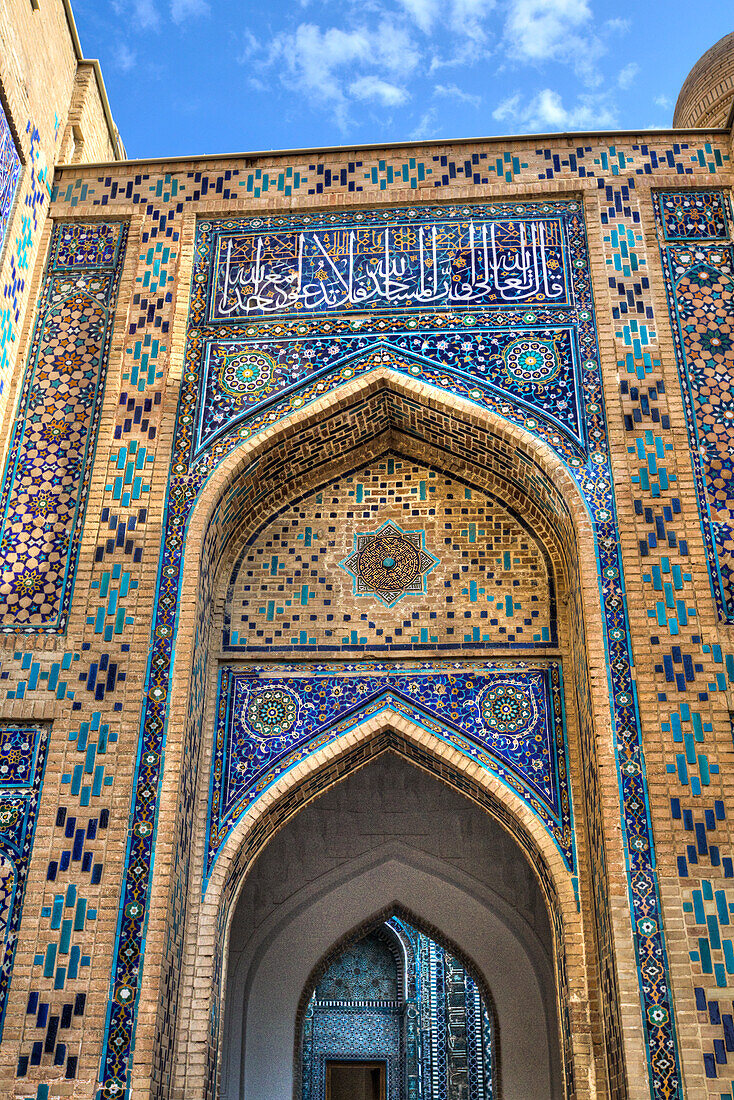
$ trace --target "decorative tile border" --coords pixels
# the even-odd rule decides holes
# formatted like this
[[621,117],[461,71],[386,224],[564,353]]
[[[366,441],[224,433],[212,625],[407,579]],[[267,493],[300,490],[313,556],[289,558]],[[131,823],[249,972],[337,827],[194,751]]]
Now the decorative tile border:
[[116,300],[128,228],[122,222],[85,224],[61,224],[55,228],[9,456],[0,496],[0,613],[3,633],[19,631],[57,633],[65,631],[87,495],[94,460],[97,426],[102,402]]
[[655,211],[661,237],[660,248],[688,429],[691,457],[712,589],[721,620],[734,623],[734,246],[730,240],[732,221],[729,197],[721,191],[662,192],[656,196]]
[[1,724],[0,732],[0,1038],[2,1033],[22,912],[25,887],[29,867],[48,746],[48,731],[45,727]]

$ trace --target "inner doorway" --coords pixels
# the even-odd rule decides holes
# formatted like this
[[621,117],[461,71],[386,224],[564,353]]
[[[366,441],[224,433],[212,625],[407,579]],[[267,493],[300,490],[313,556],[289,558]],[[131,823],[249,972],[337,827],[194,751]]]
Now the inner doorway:
[[[406,984],[405,935],[394,920],[396,916],[437,944],[429,952],[426,940],[422,974],[436,973],[444,951],[465,968],[489,1001],[493,1100],[561,1100],[563,1088],[552,936],[546,905],[527,857],[498,821],[470,799],[396,752],[386,750],[301,808],[276,834],[253,864],[232,915],[220,1100],[302,1100],[303,1072],[310,1048],[303,1031],[319,1018],[320,1031],[311,1057],[333,1061],[387,1062],[386,1100],[391,1100],[391,1080],[401,1081],[401,1062],[391,1078],[391,1059],[399,1055],[403,1033],[411,1050],[410,1066],[417,1064],[419,1019],[410,1003],[413,994]],[[430,1014],[423,1019],[423,1051],[443,1078],[444,1027],[449,1012],[435,1015],[440,1029],[432,1028]],[[314,1100],[324,1100],[324,1075],[311,1061]],[[354,1015],[371,1023],[358,1050]],[[365,952],[344,958],[360,937],[373,936]],[[442,972],[453,997],[457,979],[452,964]],[[345,964],[326,981],[326,974],[341,956]],[[349,1049],[336,1043],[346,1034],[354,1041]],[[357,1006],[344,993],[360,991]],[[351,1004],[331,1007],[322,1002],[347,1001]],[[476,1028],[469,1049],[478,1049]],[[369,973],[362,963],[366,954],[370,961]]]
[[445,1095],[474,1100],[494,1100],[492,1025],[489,1008],[479,986],[464,964],[438,942],[396,913],[334,952],[312,988],[303,1024],[301,1100],[435,1100]]
[[326,1068],[326,1100],[386,1100],[385,1086],[386,1080],[386,1064],[377,1062],[347,1062],[329,1061]]

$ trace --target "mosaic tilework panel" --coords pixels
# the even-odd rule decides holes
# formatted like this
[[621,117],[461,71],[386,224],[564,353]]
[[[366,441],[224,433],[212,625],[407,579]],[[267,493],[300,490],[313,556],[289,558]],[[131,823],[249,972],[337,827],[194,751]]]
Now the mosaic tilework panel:
[[55,230],[19,405],[19,411],[0,497],[0,614],[3,631],[23,630],[64,631],[66,624],[87,493],[94,458],[97,424],[102,402],[112,324],[126,237],[126,225],[119,223],[88,225],[60,224]]
[[710,579],[721,618],[734,622],[734,247],[729,240],[730,215],[728,198],[721,192],[660,193],[657,209],[666,239],[671,235],[671,207],[675,208],[674,235],[687,241],[660,244],[691,445],[691,459],[695,477],[705,543],[708,551]]
[[334,652],[341,650],[376,653],[413,649],[473,649],[485,646],[542,646],[556,643],[554,575],[545,550],[523,522],[487,494],[425,466],[395,456],[338,479],[321,490],[289,505],[248,541],[233,571],[225,616],[223,647],[229,653]]
[[397,1001],[399,985],[396,959],[382,938],[372,933],[345,951],[319,980],[315,992],[318,1001],[337,1001],[341,1000],[358,1001]]
[[[634,266],[635,231],[625,229],[635,221],[630,212],[630,194],[637,176],[651,175],[659,166],[686,176],[716,174],[728,155],[713,144],[701,142],[701,147],[669,143],[668,139],[651,146],[580,148],[574,151],[535,150],[529,179],[588,176],[602,177],[607,189],[601,221],[614,241],[609,250],[610,286],[614,302],[613,315],[629,329],[630,357],[638,358],[633,350],[638,332],[653,315],[644,295],[646,279]],[[607,548],[617,539],[612,503],[607,492],[604,425],[599,390],[594,394],[594,371],[584,377],[587,428],[593,428],[595,470],[578,454],[566,461],[575,469],[598,524],[600,567],[605,572],[604,597],[607,612],[616,722],[622,760],[639,769],[641,758],[634,694],[629,673],[629,651],[624,633],[625,613],[617,553]],[[645,845],[650,839],[648,817],[626,812],[639,797],[645,798],[643,777],[621,782],[627,840],[635,845],[635,874],[629,888],[634,921],[645,911],[659,918],[651,932],[647,921],[643,937],[646,943],[655,942],[659,966],[655,982],[642,985],[645,1026],[651,1052],[651,1075],[655,1094],[667,1095],[679,1088],[672,1024],[666,1017],[669,1001],[665,984],[665,954],[660,927],[653,860]],[[113,178],[72,182],[58,195],[71,210],[78,201],[124,205],[142,200],[155,206],[161,235],[170,236],[172,215],[211,191],[225,201],[251,185],[237,169],[217,169],[214,173],[194,172],[165,177],[140,176],[123,188]],[[187,482],[191,442],[189,424],[196,421],[196,400],[185,389],[174,468],[174,493],[179,474],[184,495],[201,486],[209,455]],[[498,409],[563,451],[560,433],[553,439],[542,419],[519,414],[515,402]],[[436,157],[437,185],[446,187],[458,174],[456,157]],[[376,167],[365,172],[366,185],[386,190],[392,185],[394,167]],[[339,175],[316,172],[318,193],[343,190],[347,183]],[[529,166],[507,159],[506,180],[519,179]],[[229,443],[222,435],[211,447],[211,466],[227,451]],[[164,690],[151,700],[151,717],[166,694],[156,673],[155,688]],[[268,185],[252,170],[252,195]],[[125,1085],[110,1077],[110,1096]],[[645,371],[642,353],[632,369]],[[186,509],[173,506],[177,524]],[[463,392],[447,373],[451,389]],[[268,414],[270,424],[280,413],[272,409]],[[149,790],[150,774],[146,770],[145,789]],[[644,456],[653,468],[654,454]],[[157,741],[150,726],[151,744]],[[177,447],[183,436],[186,448]],[[641,882],[650,889],[637,890]],[[125,938],[126,952],[131,941]]]
[[[324,323],[321,330],[339,329],[340,340],[304,338],[305,324],[295,325],[296,337],[279,335],[295,326],[270,326],[269,339],[263,341],[262,325],[259,337],[206,341],[202,377],[203,399],[196,432],[196,450],[204,449],[235,424],[246,424],[282,398],[292,394],[291,408],[301,407],[305,382],[311,383],[306,392],[313,396],[323,392],[331,378],[346,381],[376,366],[385,366],[444,385],[447,368],[475,399],[482,395],[478,385],[499,397],[504,395],[530,415],[540,412],[550,428],[583,448],[585,442],[577,376],[577,346],[572,328],[529,326],[537,315],[527,310],[517,320],[500,311],[484,317],[485,327],[464,324],[461,331],[447,331],[443,317],[410,322],[402,332],[396,319],[375,325],[368,319]],[[570,311],[564,311],[563,320],[571,318]],[[519,327],[507,328],[513,319]]]
[[0,254],[4,245],[14,201],[21,169],[21,164],[9,123],[0,104]]
[[316,214],[297,220],[282,217],[199,223],[185,379],[192,386],[200,378],[200,396],[184,393],[185,404],[199,406],[192,443],[194,454],[240,423],[240,439],[292,409],[300,407],[340,382],[382,365],[415,375],[512,415],[519,405],[533,429],[538,415],[548,435],[577,456],[586,449],[581,379],[596,367],[597,355],[580,204],[568,202],[464,208],[432,208],[356,213],[350,223],[336,215]]
[[28,149],[27,172],[22,182],[21,199],[18,204],[20,225],[9,249],[9,272],[2,289],[2,302],[0,306],[0,396],[4,408],[15,374],[18,338],[27,286],[27,274],[30,269],[43,222],[42,212],[50,192],[50,172],[43,152],[40,133],[30,120],[26,126]]
[[722,192],[680,191],[661,193],[658,197],[658,202],[665,240],[690,240],[714,238],[728,238],[728,224],[726,202]]
[[[394,916],[383,926],[347,947],[324,974],[306,1009],[303,1025],[301,1068],[303,1100],[319,1100],[324,1094],[327,1061],[373,1060],[386,1062],[388,1100],[490,1100],[494,1094],[492,1036],[489,1012],[478,987],[464,966],[436,941],[411,926],[405,919]],[[356,970],[367,979],[374,972],[374,981],[355,993],[342,978]],[[372,986],[393,985],[392,996],[376,996]],[[396,955],[390,955],[385,939],[394,934]],[[392,982],[380,980],[388,962],[392,968]],[[399,996],[397,987],[404,969],[404,990]],[[324,984],[339,997],[324,994]]]
[[574,866],[572,822],[567,769],[560,666],[554,663],[545,668],[513,663],[482,666],[454,665],[444,669],[413,666],[375,665],[373,675],[358,675],[354,666],[337,667],[319,666],[305,676],[297,667],[276,672],[241,672],[225,667],[220,670],[215,751],[212,769],[208,872],[231,828],[244,811],[282,774],[312,752],[373,716],[392,709],[433,732],[491,770],[532,807],[556,842],[570,868]]
[[45,766],[48,743],[48,730],[42,727],[0,725],[0,1037],[2,1032],[22,913],[24,893],[32,849],[38,807]]

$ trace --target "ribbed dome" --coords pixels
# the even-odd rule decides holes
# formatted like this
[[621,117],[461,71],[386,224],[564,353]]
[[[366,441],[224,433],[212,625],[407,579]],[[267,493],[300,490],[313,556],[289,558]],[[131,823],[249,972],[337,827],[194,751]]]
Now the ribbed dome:
[[734,32],[723,37],[696,62],[685,81],[678,98],[673,121],[675,127],[690,127],[707,128],[722,127],[731,124],[731,116],[734,105]]

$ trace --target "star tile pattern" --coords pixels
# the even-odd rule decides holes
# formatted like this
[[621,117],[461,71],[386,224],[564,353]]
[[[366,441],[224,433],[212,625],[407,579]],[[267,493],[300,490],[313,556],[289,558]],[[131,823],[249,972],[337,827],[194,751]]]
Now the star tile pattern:
[[[409,650],[544,647],[557,643],[555,578],[545,547],[523,520],[494,497],[445,472],[398,455],[386,454],[381,460],[334,479],[321,489],[290,502],[247,540],[230,575],[222,643],[228,654],[257,656],[344,652],[377,655]],[[424,588],[414,576],[415,591],[392,612],[384,599],[370,591],[355,604],[359,578],[342,564],[355,556],[354,529],[375,531],[381,519],[402,531],[420,527],[425,536],[417,553],[426,545],[441,547],[441,560],[430,564]]]
[[439,561],[425,550],[425,531],[404,531],[394,524],[386,522],[375,533],[361,533],[354,536],[355,552],[341,563],[343,567],[354,579],[354,591],[356,595],[375,595],[390,608],[403,596],[412,592],[426,592],[426,577]]
[[79,540],[94,457],[97,426],[102,403],[110,339],[127,229],[119,222],[82,226],[64,223],[55,229],[38,315],[24,379],[18,414],[0,497],[0,612],[3,632],[30,629],[53,633],[65,630],[71,595]]

